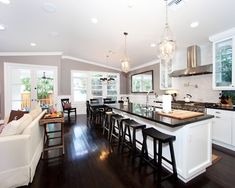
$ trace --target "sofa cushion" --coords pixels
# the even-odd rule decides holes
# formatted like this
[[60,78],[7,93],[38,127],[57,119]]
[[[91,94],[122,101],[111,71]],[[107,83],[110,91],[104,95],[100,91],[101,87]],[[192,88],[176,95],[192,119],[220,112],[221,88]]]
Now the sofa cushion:
[[17,110],[18,111],[14,110],[11,110],[8,122],[9,123],[14,120],[17,120],[24,116],[25,113],[23,111]]
[[18,120],[20,124],[17,130],[17,134],[21,134],[24,130],[26,127],[27,129],[27,126],[31,123],[33,119],[32,118],[29,114],[25,114],[20,120]]
[[0,135],[0,137],[4,136],[8,136],[17,134],[17,127],[19,126],[19,122],[16,120],[14,120],[12,121],[5,126],[4,127]]
[[31,116],[33,120],[42,112],[42,110],[40,106],[38,106],[35,108],[31,111],[30,111],[29,115]]
[[25,114],[23,117],[18,120],[14,120],[7,124],[3,129],[1,134],[0,135],[1,136],[8,136],[12,135],[21,134],[28,125],[32,122],[32,118],[29,114]]

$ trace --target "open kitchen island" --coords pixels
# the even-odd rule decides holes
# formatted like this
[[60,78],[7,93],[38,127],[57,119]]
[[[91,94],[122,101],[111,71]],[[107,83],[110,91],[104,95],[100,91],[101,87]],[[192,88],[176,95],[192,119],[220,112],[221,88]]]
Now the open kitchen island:
[[[211,130],[212,120],[213,116],[204,114],[196,117],[184,119],[177,119],[165,116],[158,113],[157,111],[161,111],[161,109],[156,110],[152,111],[143,108],[143,105],[132,103],[127,104],[129,105],[117,104],[107,105],[112,108],[114,112],[119,114],[125,117],[133,119],[138,122],[146,125],[146,127],[153,127],[158,130],[164,133],[176,136],[176,140],[173,144],[174,146],[175,154],[178,176],[182,181],[187,182],[205,171],[207,167],[211,165],[212,161],[212,149]],[[169,147],[163,147],[163,154],[166,158],[170,159]],[[147,142],[149,152],[151,157],[153,150],[152,141],[149,139]],[[163,166],[171,172],[171,165],[163,162]],[[142,141],[142,133],[140,130],[137,134],[137,140]],[[137,145],[140,150],[141,145]]]

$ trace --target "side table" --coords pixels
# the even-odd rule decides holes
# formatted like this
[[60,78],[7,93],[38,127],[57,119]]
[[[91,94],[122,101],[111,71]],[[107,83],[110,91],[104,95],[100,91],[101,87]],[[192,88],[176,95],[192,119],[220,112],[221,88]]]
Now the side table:
[[[40,119],[39,124],[39,125],[44,127],[44,142],[43,146],[42,159],[44,159],[44,152],[51,150],[59,149],[62,148],[63,152],[63,156],[64,154],[64,117],[62,113],[59,117],[48,117],[48,114],[46,114]],[[54,124],[52,123],[58,124],[56,123],[60,124],[60,130],[49,131],[47,128],[48,128],[48,124]],[[59,144],[48,146],[49,140],[56,139],[57,139],[59,138],[61,139],[61,143]],[[55,134],[53,133],[60,133],[60,136],[50,136],[51,134]]]

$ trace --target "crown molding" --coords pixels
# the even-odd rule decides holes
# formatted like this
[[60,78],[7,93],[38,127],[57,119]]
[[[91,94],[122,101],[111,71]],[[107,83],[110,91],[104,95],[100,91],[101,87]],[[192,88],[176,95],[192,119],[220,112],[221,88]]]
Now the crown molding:
[[110,66],[104,65],[101,64],[96,62],[85,60],[86,59],[77,58],[70,56],[62,56],[62,59],[67,59],[77,61],[83,63],[90,64],[106,68],[115,70],[120,71],[121,71],[121,69]]
[[153,60],[149,62],[142,64],[142,65],[131,68],[130,71],[132,71],[143,68],[149,66],[159,63],[160,63],[160,60],[158,59],[154,59],[156,60]]
[[62,52],[0,52],[0,56],[48,56],[61,55],[64,53]]
[[212,43],[213,42],[226,39],[227,38],[233,37],[235,34],[235,27],[232,28],[220,33],[218,33],[209,37],[209,39]]

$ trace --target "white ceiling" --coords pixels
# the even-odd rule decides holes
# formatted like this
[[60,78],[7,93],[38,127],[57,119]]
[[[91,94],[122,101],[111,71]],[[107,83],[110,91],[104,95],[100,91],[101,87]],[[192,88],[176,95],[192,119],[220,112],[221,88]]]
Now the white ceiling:
[[[120,68],[120,61],[124,56],[124,37],[123,32],[128,32],[127,43],[127,52],[131,62],[131,67],[135,67],[151,61],[157,59],[158,49],[149,47],[152,42],[158,43],[162,32],[165,20],[165,4],[164,0],[132,0],[134,5],[132,8],[127,7],[130,0],[12,0],[9,5],[0,4],[0,24],[4,24],[6,27],[5,31],[0,31],[0,52],[45,52],[62,51],[65,55],[87,60],[118,68]],[[178,48],[185,47],[194,44],[202,44],[208,42],[208,37],[213,34],[229,29],[235,26],[235,0],[184,0],[187,2],[175,11],[169,9],[169,22],[176,39]],[[52,3],[56,10],[48,13],[44,9],[44,3]],[[193,29],[189,26],[192,21],[199,21],[199,27]],[[91,22],[91,17],[96,17],[98,21],[97,25]],[[34,42],[38,45],[34,47],[30,46],[30,42]],[[107,52],[112,49],[113,54]],[[109,54],[109,58],[105,57]]]

